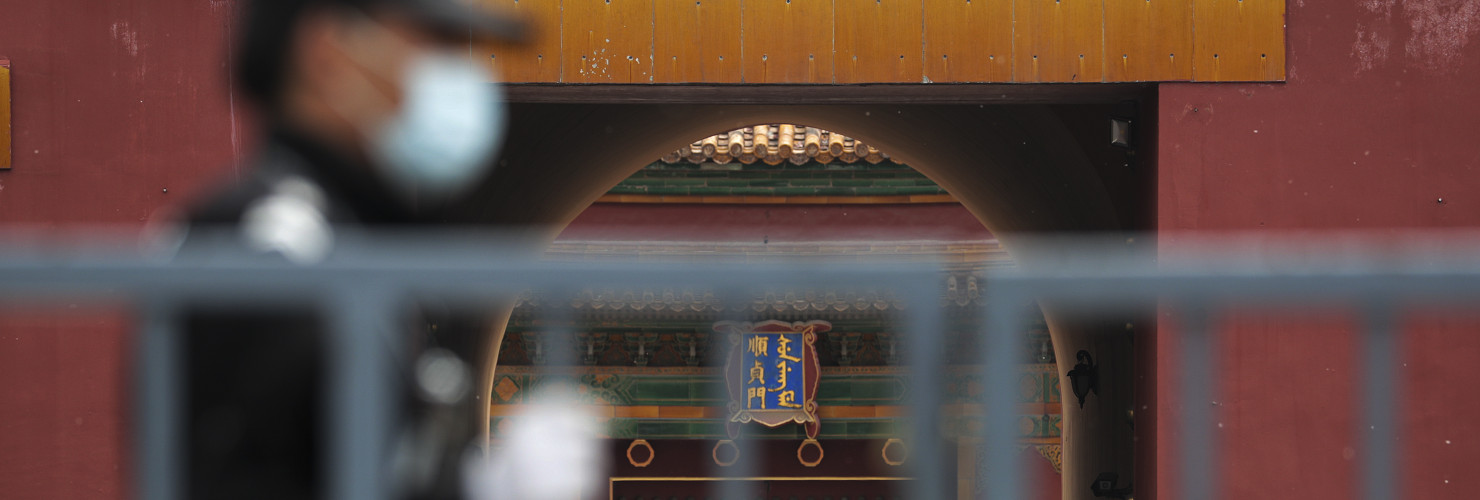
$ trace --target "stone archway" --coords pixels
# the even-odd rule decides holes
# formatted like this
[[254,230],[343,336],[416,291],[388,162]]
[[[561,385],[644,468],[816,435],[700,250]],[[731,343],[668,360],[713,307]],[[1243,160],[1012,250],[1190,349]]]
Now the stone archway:
[[[950,192],[1000,239],[1021,266],[1038,265],[1038,255],[1014,244],[1019,234],[1124,231],[1144,228],[1144,173],[1120,170],[1104,160],[1106,145],[1095,146],[1097,128],[1084,122],[1103,116],[1103,109],[1040,105],[921,105],[517,104],[505,154],[491,180],[458,212],[459,222],[504,227],[526,238],[532,252],[543,248],[584,209],[614,185],[649,162],[702,136],[760,123],[782,122],[803,123],[840,132],[875,145],[914,167]],[[1062,373],[1068,370],[1078,349],[1091,350],[1103,366],[1100,397],[1090,399],[1082,410],[1066,402],[1064,414],[1064,491],[1067,498],[1088,498],[1088,484],[1100,472],[1115,472],[1125,478],[1132,477],[1133,438],[1126,419],[1133,403],[1132,347],[1122,321],[1080,322],[1049,304],[1043,305]],[[492,337],[482,362],[485,386],[491,379],[501,328]]]

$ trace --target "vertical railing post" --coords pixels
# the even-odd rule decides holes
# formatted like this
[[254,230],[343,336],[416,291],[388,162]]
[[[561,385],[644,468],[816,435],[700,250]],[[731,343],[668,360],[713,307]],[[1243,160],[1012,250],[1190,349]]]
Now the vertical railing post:
[[184,393],[182,341],[175,327],[176,311],[173,303],[157,299],[144,304],[141,313],[135,366],[137,398],[134,403],[138,476],[137,490],[140,500],[176,500],[184,497],[182,490],[184,483],[183,436],[186,432],[182,416]]
[[[567,376],[580,364],[575,347],[577,335],[575,315],[571,305],[576,291],[565,287],[546,289],[540,302],[544,309],[538,317],[543,325],[540,342],[544,358],[544,365],[542,372],[543,383],[573,384],[579,381]],[[576,389],[573,385],[569,389]]]
[[1217,475],[1214,470],[1218,442],[1214,420],[1214,407],[1218,402],[1212,375],[1217,372],[1218,359],[1213,350],[1213,335],[1209,325],[1207,305],[1199,303],[1183,306],[1180,334],[1181,355],[1179,360],[1181,377],[1179,398],[1183,405],[1182,423],[1180,428],[1181,498],[1192,500],[1213,500],[1217,495]]
[[982,403],[985,407],[985,420],[982,425],[984,453],[978,455],[986,457],[978,465],[977,477],[985,479],[987,498],[994,500],[1015,500],[1024,497],[1021,486],[1020,465],[1015,455],[1016,445],[1015,427],[1017,382],[1014,363],[1023,329],[1022,309],[1028,304],[1027,298],[1006,282],[989,280],[986,287],[985,334],[981,347],[983,396]]
[[364,282],[336,286],[329,308],[331,328],[327,340],[328,361],[325,435],[328,440],[323,457],[328,462],[324,469],[328,474],[328,498],[332,500],[386,500],[392,497],[394,484],[390,479],[389,456],[398,407],[396,397],[400,385],[394,365],[397,354],[405,343],[393,327],[398,312],[387,290]]
[[911,473],[915,479],[914,498],[944,499],[948,480],[943,462],[941,418],[944,406],[944,321],[937,274],[914,279],[905,290],[908,307],[906,337],[909,384],[910,427],[913,431],[909,435]]
[[1401,380],[1397,360],[1400,356],[1397,345],[1394,315],[1391,304],[1378,303],[1368,305],[1363,332],[1362,360],[1364,396],[1361,400],[1362,427],[1358,430],[1361,434],[1362,497],[1371,500],[1388,500],[1397,498],[1397,462],[1395,458],[1397,433],[1397,390]]
[[[759,475],[762,465],[757,447],[746,445],[751,440],[744,431],[753,426],[742,426],[739,436],[733,441],[739,457],[730,465],[722,466],[712,459],[709,465],[715,476],[723,479],[712,485],[712,493],[716,499],[753,499],[761,492],[760,485],[749,479]],[[712,388],[714,397],[720,404],[718,428],[722,434],[721,440],[730,438],[727,434],[727,423],[730,417],[729,405],[731,398],[729,393],[726,364],[733,349],[743,348],[741,345],[731,345],[731,332],[712,332],[713,337],[709,345],[708,358],[718,376]],[[748,298],[756,291],[749,288],[730,286],[717,291],[724,310],[721,314],[722,321],[738,324],[747,320]]]

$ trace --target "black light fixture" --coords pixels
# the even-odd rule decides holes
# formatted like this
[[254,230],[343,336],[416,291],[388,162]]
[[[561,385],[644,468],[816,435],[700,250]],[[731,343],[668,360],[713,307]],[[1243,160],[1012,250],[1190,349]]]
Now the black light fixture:
[[1128,485],[1124,487],[1117,487],[1118,479],[1118,475],[1110,472],[1099,473],[1091,485],[1091,492],[1095,497],[1106,498],[1129,499],[1133,493],[1132,485]]
[[1086,398],[1091,392],[1098,396],[1098,368],[1087,350],[1081,350],[1076,353],[1076,364],[1073,369],[1068,372],[1067,376],[1070,380],[1073,393],[1078,398],[1079,408],[1083,408]]
[[1110,118],[1111,145],[1123,148],[1130,148],[1132,139],[1132,120],[1127,118],[1115,117]]
[[1110,141],[1113,146],[1132,150],[1135,138],[1133,128],[1138,113],[1138,105],[1133,101],[1126,101],[1118,104],[1109,117],[1110,131]]

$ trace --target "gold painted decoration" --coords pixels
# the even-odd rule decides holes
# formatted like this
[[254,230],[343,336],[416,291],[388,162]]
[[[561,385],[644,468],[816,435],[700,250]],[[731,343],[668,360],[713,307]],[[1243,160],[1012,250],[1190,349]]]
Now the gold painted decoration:
[[1056,444],[1050,445],[1038,445],[1034,447],[1040,454],[1044,458],[1049,461],[1056,473],[1062,474],[1062,445]]
[[[740,453],[738,448],[732,440],[719,440],[716,444],[712,451],[712,457],[716,465],[723,467],[727,467],[732,465],[739,459]],[[727,456],[727,458],[721,458],[722,454]],[[722,449],[728,450],[722,453]]]
[[10,59],[0,58],[0,170],[8,170],[12,167],[11,120],[11,93],[10,70]]
[[[885,443],[881,449],[881,457],[886,464],[890,466],[901,466],[906,462],[908,454],[907,449],[902,440],[897,438],[890,438]],[[891,458],[891,449],[898,449],[895,453],[896,457]]]
[[[818,466],[826,456],[820,443],[815,439],[809,439],[803,441],[799,446],[797,450],[797,458],[800,464],[809,468]],[[806,455],[806,450],[809,446],[816,449],[816,457],[813,461],[808,459],[803,455]]]
[[[643,439],[635,439],[629,446],[626,451],[626,457],[632,466],[640,468],[646,467],[651,464],[655,457],[655,453],[653,448],[647,440]],[[634,449],[646,449],[646,458],[640,460],[634,457]]]

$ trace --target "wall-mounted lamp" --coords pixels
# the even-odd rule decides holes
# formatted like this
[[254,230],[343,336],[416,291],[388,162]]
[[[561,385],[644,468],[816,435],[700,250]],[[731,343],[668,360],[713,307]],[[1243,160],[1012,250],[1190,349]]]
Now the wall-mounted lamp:
[[1099,474],[1091,485],[1091,491],[1095,497],[1123,499],[1129,499],[1133,493],[1132,485],[1128,485],[1124,487],[1117,487],[1118,475],[1110,472],[1105,472]]
[[1098,377],[1097,368],[1088,350],[1081,350],[1076,353],[1076,366],[1066,374],[1071,382],[1072,391],[1078,399],[1079,407],[1083,408],[1087,395],[1091,393],[1098,395]]
[[1112,117],[1110,120],[1111,144],[1118,147],[1131,148],[1132,132],[1132,120],[1126,118]]
[[1129,149],[1133,149],[1133,142],[1135,138],[1133,132],[1133,125],[1138,116],[1139,106],[1135,101],[1123,101],[1115,106],[1113,110],[1109,113],[1110,137],[1113,146]]

